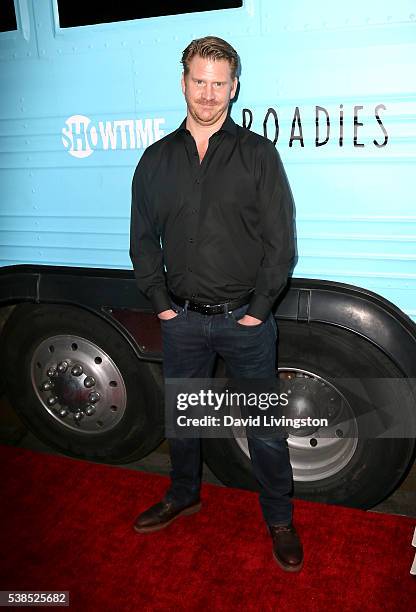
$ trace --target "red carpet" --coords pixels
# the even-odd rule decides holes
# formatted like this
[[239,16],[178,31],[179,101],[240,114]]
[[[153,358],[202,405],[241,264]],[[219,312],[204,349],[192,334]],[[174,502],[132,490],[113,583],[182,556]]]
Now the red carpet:
[[160,498],[168,483],[168,478],[10,447],[0,447],[2,475],[0,590],[70,590],[70,609],[80,611],[111,610],[129,611],[178,610],[279,610],[286,612],[336,610],[343,612],[360,610],[406,612],[416,608],[416,579],[409,572],[415,549],[411,545],[415,523],[412,519],[295,500],[295,522],[303,540],[305,551],[305,568],[298,574],[286,574],[272,559],[271,540],[262,521],[256,493],[205,485],[202,492],[203,508],[199,514],[179,519],[165,530],[153,534],[139,535],[132,530],[132,522],[138,513]]

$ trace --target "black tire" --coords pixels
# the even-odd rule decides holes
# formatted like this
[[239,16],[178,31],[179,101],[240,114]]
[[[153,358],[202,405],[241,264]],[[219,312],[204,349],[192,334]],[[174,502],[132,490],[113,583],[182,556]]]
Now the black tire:
[[[331,475],[325,476],[321,467],[314,473],[315,447],[302,448],[305,471],[299,470],[301,476],[297,479],[294,467],[294,496],[304,499],[361,508],[371,508],[391,494],[406,475],[414,459],[415,441],[409,438],[364,438],[359,435],[344,444],[349,444],[350,456],[344,453],[344,464],[334,462]],[[402,378],[400,371],[383,353],[366,340],[350,332],[332,326],[320,324],[299,324],[292,322],[279,322],[279,370],[292,370],[309,373],[325,380],[340,378]],[[222,439],[207,439],[203,440],[205,461],[214,474],[226,485],[253,490],[259,490],[253,474],[245,439],[238,441],[234,438]],[[414,413],[416,406],[409,400],[409,396],[400,397],[396,389],[391,389],[390,401],[403,408],[402,402],[407,400],[409,413]],[[296,460],[300,438],[290,435],[288,441],[292,466]],[[372,404],[378,406],[377,389],[371,386]]]
[[[2,336],[2,369],[6,376],[6,391],[11,404],[29,430],[50,447],[70,456],[109,463],[124,463],[142,458],[156,448],[163,439],[163,387],[155,365],[140,362],[129,344],[116,329],[99,317],[80,308],[65,306],[24,304],[16,308],[8,320]],[[66,359],[68,363],[66,373],[48,377],[55,385],[50,391],[41,391],[39,381],[49,379],[45,372],[51,364],[56,365]],[[71,369],[75,363],[83,365],[83,375],[74,376]],[[96,376],[94,386],[87,390],[85,381],[88,374]],[[54,394],[61,393],[55,406],[47,406],[47,399]],[[92,405],[90,391],[96,391],[100,397]],[[88,417],[85,413],[86,405],[92,407],[94,413]],[[65,418],[58,414],[60,409],[69,411]],[[82,412],[80,420],[76,423],[75,412]]]

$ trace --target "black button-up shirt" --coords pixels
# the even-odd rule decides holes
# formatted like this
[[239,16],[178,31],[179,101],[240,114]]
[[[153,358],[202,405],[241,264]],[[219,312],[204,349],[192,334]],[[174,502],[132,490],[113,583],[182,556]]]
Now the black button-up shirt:
[[254,289],[247,313],[262,320],[267,317],[275,301],[285,286],[294,255],[293,199],[281,160],[272,142],[257,134],[239,126],[228,116],[220,130],[210,137],[208,148],[201,164],[194,138],[186,128],[186,119],[176,130],[150,146],[143,153],[133,176],[130,239],[130,254],[139,288],[151,301],[156,314],[172,307],[168,290],[179,296],[208,304],[222,303],[240,297]]

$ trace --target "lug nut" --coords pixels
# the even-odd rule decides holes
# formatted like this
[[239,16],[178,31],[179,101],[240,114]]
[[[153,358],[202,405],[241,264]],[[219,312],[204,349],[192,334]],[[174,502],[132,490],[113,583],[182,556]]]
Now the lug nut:
[[84,381],[84,386],[88,388],[89,388],[95,385],[95,379],[91,376],[87,376]]
[[68,367],[68,363],[65,361],[63,361],[58,364],[57,369],[59,373],[64,373],[67,369]]
[[86,409],[85,410],[85,414],[88,416],[90,416],[94,414],[96,410],[94,405],[87,405]]
[[55,376],[57,372],[55,367],[53,366],[49,368],[48,368],[47,372],[47,376],[50,377],[51,377]]
[[52,406],[56,404],[58,400],[58,397],[56,396],[52,396],[48,398],[47,399],[47,404],[50,406]]
[[89,394],[89,401],[93,404],[99,401],[100,397],[101,397],[99,392],[94,391]]
[[65,408],[61,408],[59,412],[59,415],[63,418],[67,416],[68,412],[69,411]]
[[74,420],[77,422],[79,422],[83,417],[84,416],[82,412],[79,411],[74,414]]
[[49,380],[44,382],[41,384],[41,390],[43,391],[47,391],[52,389],[53,387],[53,383]]
[[74,376],[79,376],[83,373],[83,369],[81,365],[79,364],[77,364],[72,367],[71,372]]

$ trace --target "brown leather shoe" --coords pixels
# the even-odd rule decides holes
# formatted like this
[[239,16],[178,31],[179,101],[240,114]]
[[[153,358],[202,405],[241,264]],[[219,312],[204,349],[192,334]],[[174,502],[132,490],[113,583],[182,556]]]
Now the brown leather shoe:
[[269,529],[273,540],[273,554],[276,561],[285,571],[294,572],[300,571],[303,565],[303,550],[301,542],[295,528],[291,522],[289,525],[269,525]]
[[202,505],[200,501],[193,502],[191,505],[178,507],[171,502],[163,500],[148,509],[138,516],[134,524],[135,531],[141,533],[148,533],[160,530],[166,527],[180,516],[190,515],[199,511]]

